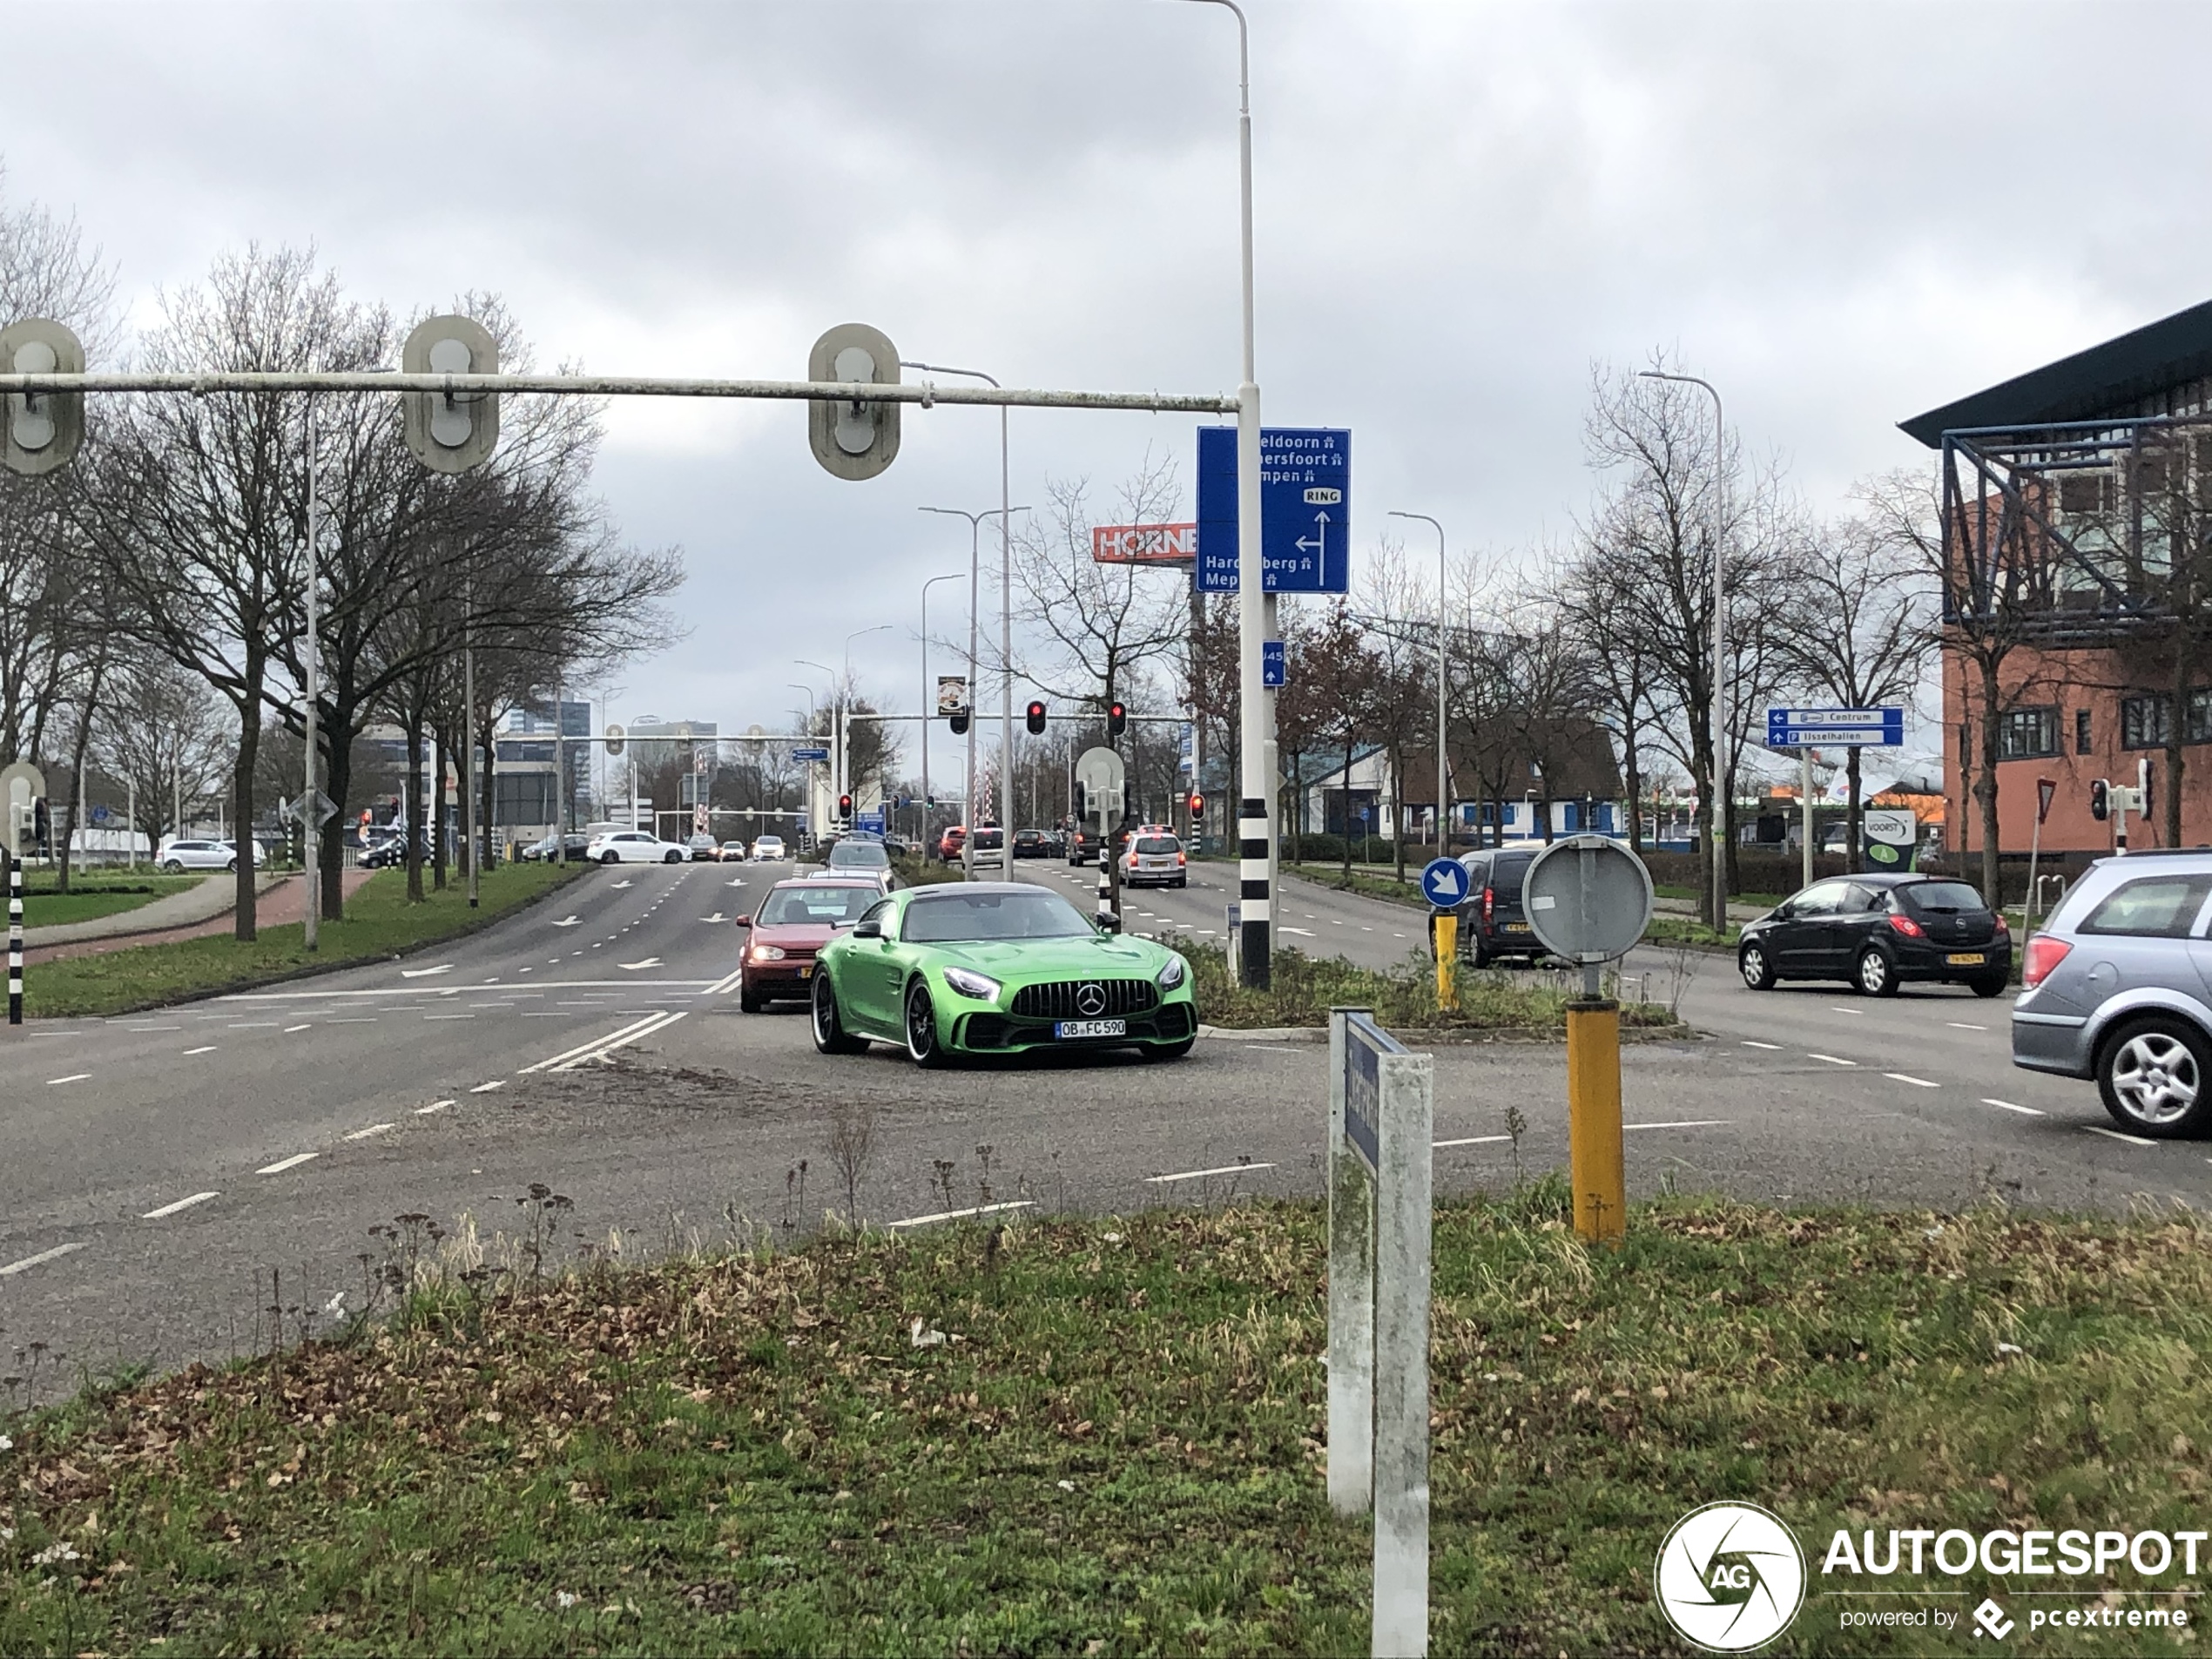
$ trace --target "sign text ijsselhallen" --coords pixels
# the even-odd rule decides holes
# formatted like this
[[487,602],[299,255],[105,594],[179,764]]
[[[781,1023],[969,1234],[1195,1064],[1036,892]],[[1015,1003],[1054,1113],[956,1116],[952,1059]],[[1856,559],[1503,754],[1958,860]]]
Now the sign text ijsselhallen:
[[[1347,428],[1266,428],[1261,434],[1263,589],[1271,592],[1346,592],[1349,585],[1350,435]],[[1239,580],[1235,427],[1198,428],[1197,585],[1204,591],[1235,592]]]

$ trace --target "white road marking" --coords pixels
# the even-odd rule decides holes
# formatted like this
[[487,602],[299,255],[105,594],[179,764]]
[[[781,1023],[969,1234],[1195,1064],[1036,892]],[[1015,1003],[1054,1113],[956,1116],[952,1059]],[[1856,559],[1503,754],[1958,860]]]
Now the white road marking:
[[137,1033],[179,1030],[183,1028],[181,1025],[167,1024],[143,1024],[139,1025],[128,1025],[124,1028]]
[[394,1130],[397,1126],[391,1123],[381,1123],[345,1135],[342,1138],[347,1142],[361,1140],[372,1136]]
[[887,1224],[889,1230],[896,1230],[1033,1207],[1035,1201],[1019,1200],[905,1218]]
[[183,1052],[187,1057],[215,1051],[216,1045],[204,1045],[188,1049]]
[[235,1029],[267,1028],[275,1028],[279,1022],[274,1021],[266,1022],[233,1022],[226,1028]]
[[580,925],[580,918],[572,914],[550,924],[556,927],[566,927]]
[[415,979],[442,974],[452,970],[454,964],[448,962],[425,968],[401,971],[401,978],[406,979]]
[[1840,1067],[1856,1067],[1859,1062],[1821,1053],[1808,1053],[1807,1057]]
[[1727,1126],[1732,1120],[1683,1120],[1665,1122],[1623,1123],[1624,1130],[1679,1129],[1719,1126]]
[[2041,1110],[1993,1097],[1984,1097],[1981,1103],[2023,1115],[2041,1116],[2047,1115]]
[[1147,1184],[1163,1184],[1221,1175],[1231,1175],[1277,1167],[1275,1163],[1251,1163],[1145,1177]]
[[478,1094],[495,1091],[504,1086],[505,1079],[498,1079],[471,1088],[469,1092],[474,1094]]
[[718,910],[711,915],[699,919],[702,923],[708,924],[724,924],[728,919]]
[[611,890],[624,890],[634,885],[631,879],[627,878],[611,884]]
[[144,1213],[141,1219],[155,1219],[163,1218],[199,1204],[213,1199],[219,1194],[211,1190],[198,1193]]
[[377,1016],[349,1016],[333,1018],[327,1022],[332,1023],[368,1023],[377,1022]]
[[1915,1086],[1929,1089],[1937,1088],[1940,1086],[1938,1082],[1916,1077],[1907,1074],[1889,1073],[1884,1075],[1886,1078]]
[[653,956],[634,962],[620,963],[617,965],[625,971],[637,971],[663,966],[662,959]]
[[1771,1051],[1780,1051],[1781,1045],[1754,1040],[1742,1040],[1742,1045],[1759,1049]]
[[2159,1143],[2155,1139],[2130,1135],[2114,1130],[2091,1124],[2080,1126],[2087,1131],[2140,1146],[2156,1146]]
[[85,1247],[82,1243],[69,1243],[4,1265],[0,1265],[0,1277],[11,1277],[36,1266],[61,1258]]
[[47,1086],[53,1086],[86,1080],[93,1075],[87,1073],[78,1073],[47,1080]]
[[284,1172],[318,1157],[319,1154],[313,1152],[302,1152],[278,1161],[257,1170],[257,1174],[266,1176]]
[[472,1020],[475,1014],[463,1012],[455,1014],[427,1014],[422,1016],[427,1021]]
[[740,968],[705,988],[699,994],[704,996],[725,995],[738,988],[742,978],[742,968]]
[[285,1028],[283,1034],[287,1035],[294,1034],[312,1028],[312,1022]]
[[1435,1141],[1432,1143],[1433,1149],[1440,1150],[1471,1145],[1500,1143],[1510,1140],[1511,1136],[1505,1135],[1492,1135]]
[[1839,1005],[1831,1005],[1831,1011],[1855,1017],[1863,1017],[1865,1010]]
[[1278,932],[1308,937],[1314,936],[1312,930],[1296,927],[1286,925],[1278,925]]
[[446,1099],[432,1103],[421,1108],[415,1109],[415,1115],[432,1115],[448,1109],[457,1103],[453,1099]]
[[1953,1021],[1946,1023],[1952,1028],[1976,1031],[1986,1031],[1987,1028],[1982,1025]]

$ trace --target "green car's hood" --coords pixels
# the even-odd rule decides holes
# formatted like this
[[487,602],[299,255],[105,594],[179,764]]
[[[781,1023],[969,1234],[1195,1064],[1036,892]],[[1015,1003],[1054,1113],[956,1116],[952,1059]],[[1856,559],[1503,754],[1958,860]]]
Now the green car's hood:
[[942,965],[966,966],[1014,987],[1030,981],[1094,977],[1152,977],[1166,962],[1170,953],[1149,941],[1093,935],[1089,937],[1004,941],[967,941],[915,945],[911,948]]

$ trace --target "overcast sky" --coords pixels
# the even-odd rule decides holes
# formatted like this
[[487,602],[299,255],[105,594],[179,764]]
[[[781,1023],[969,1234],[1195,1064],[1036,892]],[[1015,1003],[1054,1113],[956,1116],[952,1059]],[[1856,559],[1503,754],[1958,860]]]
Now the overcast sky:
[[[1593,489],[1580,444],[1590,365],[1668,350],[1724,390],[1731,421],[1824,509],[1861,474],[1928,462],[1897,420],[2206,298],[2212,287],[2202,75],[2212,55],[2212,7],[2199,3],[1469,3],[1467,0],[1252,0],[1260,378],[1270,421],[1354,429],[1354,557],[1406,507],[1441,518],[1455,550],[1516,550],[1567,531]],[[408,311],[473,287],[502,292],[548,362],[624,372],[801,377],[815,335],[848,319],[882,327],[907,356],[983,368],[1011,385],[1221,391],[1238,380],[1235,24],[1223,10],[1171,0],[867,0],[570,4],[10,3],[1,147],[10,197],[71,209],[118,265],[134,317],[246,242],[314,243],[354,292]],[[808,456],[801,408],[635,402],[615,408],[599,483],[628,536],[685,549],[688,637],[630,671],[614,711],[780,726],[800,699],[794,657],[838,663],[848,631],[891,623],[853,644],[868,690],[893,708],[918,697],[917,590],[925,576],[965,568],[966,527],[914,509],[996,503],[996,416],[981,410],[909,411],[896,465],[865,485],[833,481]],[[1016,412],[1012,421],[1015,498],[1036,501],[1047,476],[1089,475],[1103,496],[1153,447],[1191,464],[1190,418]]]

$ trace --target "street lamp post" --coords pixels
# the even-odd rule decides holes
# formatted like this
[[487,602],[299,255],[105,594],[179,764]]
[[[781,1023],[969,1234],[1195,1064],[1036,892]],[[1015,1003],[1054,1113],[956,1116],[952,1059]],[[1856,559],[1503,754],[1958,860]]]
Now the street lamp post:
[[837,799],[841,791],[841,774],[842,755],[839,736],[842,725],[843,690],[833,670],[808,659],[793,659],[799,665],[814,667],[832,678],[833,717],[830,740],[831,762],[829,816],[834,815]]
[[[305,635],[302,651],[303,686],[304,786],[301,803],[303,863],[303,944],[309,952],[319,950],[319,921],[321,899],[320,873],[320,826],[317,813],[317,719],[319,696],[318,539],[321,526],[315,406],[310,398],[307,411],[307,500],[305,596]],[[253,844],[249,835],[242,835],[247,845],[249,863]]]
[[1197,0],[1222,6],[1235,15],[1239,29],[1240,105],[1239,118],[1242,380],[1238,391],[1238,461],[1241,797],[1238,812],[1240,918],[1239,974],[1243,984],[1264,989],[1271,985],[1271,897],[1276,853],[1274,785],[1267,765],[1274,727],[1272,695],[1262,685],[1267,613],[1262,565],[1260,513],[1261,407],[1255,359],[1252,152],[1248,23],[1235,0]]
[[[812,727],[813,719],[818,717],[818,705],[811,687],[795,682],[787,684],[788,688],[800,690],[808,698],[807,733],[810,738],[813,735]],[[813,767],[815,763],[810,760],[806,763],[807,767],[806,792],[810,818],[812,814],[813,797],[812,785],[813,777]]]
[[932,730],[932,706],[927,652],[929,640],[927,620],[927,592],[938,582],[958,579],[958,571],[926,579],[921,589],[921,699],[918,706],[921,716],[921,760],[923,798],[921,840],[925,843],[925,858],[930,798],[929,755]]
[[1723,409],[1721,395],[1711,383],[1697,376],[1652,370],[1638,372],[1640,378],[1699,386],[1712,398],[1715,421],[1713,506],[1711,517],[1713,617],[1710,732],[1714,756],[1709,813],[1712,847],[1712,925],[1716,934],[1726,934],[1727,859],[1723,799],[1728,766],[1728,674],[1723,544],[1727,520]]
[[[969,633],[968,658],[969,725],[966,758],[963,816],[971,834],[979,826],[974,813],[977,728],[975,703],[980,591],[980,521],[984,516],[1001,516],[1003,523],[1010,523],[1010,511],[1029,509],[1004,507],[976,512],[927,505],[919,509],[927,513],[962,517],[971,524],[971,548]],[[1010,762],[1010,661],[1007,671],[1008,728],[1004,737],[1008,745],[1008,755],[1002,757],[1002,772]]]
[[1447,698],[1446,615],[1447,570],[1447,549],[1445,533],[1440,523],[1427,515],[1392,509],[1386,515],[1425,522],[1435,529],[1439,537],[1439,598],[1437,621],[1437,766],[1436,821],[1439,857],[1447,853]]
[[846,636],[844,650],[844,675],[840,686],[840,706],[844,713],[840,724],[840,792],[853,792],[856,795],[855,806],[857,813],[857,796],[849,776],[849,756],[847,752],[850,728],[849,690],[852,674],[850,663],[851,644],[853,639],[873,632],[890,630],[894,624],[884,624],[857,630]]

